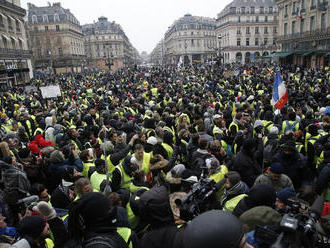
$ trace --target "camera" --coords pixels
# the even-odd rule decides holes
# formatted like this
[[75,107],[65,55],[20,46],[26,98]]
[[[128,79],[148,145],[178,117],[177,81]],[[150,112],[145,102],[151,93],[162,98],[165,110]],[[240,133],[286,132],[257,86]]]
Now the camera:
[[187,221],[191,220],[198,215],[208,210],[212,209],[212,198],[217,190],[215,186],[215,182],[211,179],[202,177],[199,181],[192,186],[191,192],[187,194],[184,198],[175,200],[175,204],[179,207],[180,211],[180,219]]

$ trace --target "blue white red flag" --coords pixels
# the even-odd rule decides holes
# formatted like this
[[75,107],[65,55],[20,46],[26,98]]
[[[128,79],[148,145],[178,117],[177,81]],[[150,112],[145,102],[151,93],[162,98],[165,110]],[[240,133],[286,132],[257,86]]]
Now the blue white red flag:
[[282,109],[288,100],[288,93],[285,85],[279,72],[276,70],[275,80],[274,82],[272,100],[272,105],[276,107],[274,108],[281,109]]

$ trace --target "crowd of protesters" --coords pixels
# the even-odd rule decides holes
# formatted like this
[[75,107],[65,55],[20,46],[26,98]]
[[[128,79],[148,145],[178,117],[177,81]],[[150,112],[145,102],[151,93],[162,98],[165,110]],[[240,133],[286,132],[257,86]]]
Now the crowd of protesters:
[[[304,69],[294,66],[276,68],[270,65],[246,66],[235,65],[227,66],[209,65],[209,66],[134,68],[121,70],[115,73],[99,72],[41,76],[30,81],[37,90],[40,86],[59,85],[62,96],[45,100],[39,90],[28,92],[21,88],[14,88],[0,94],[0,247],[113,247],[148,248],[175,247],[180,248],[219,247],[223,248],[264,247],[254,236],[257,226],[277,226],[291,201],[299,202],[305,208],[300,211],[308,211],[317,196],[322,195],[325,200],[323,212],[317,224],[318,233],[322,233],[322,240],[330,240],[330,160],[330,93],[329,88],[330,68]],[[189,220],[184,219],[175,200],[184,198],[202,178],[211,179],[218,187],[208,207]],[[289,100],[280,111],[271,104],[276,69],[280,73],[288,91]]]

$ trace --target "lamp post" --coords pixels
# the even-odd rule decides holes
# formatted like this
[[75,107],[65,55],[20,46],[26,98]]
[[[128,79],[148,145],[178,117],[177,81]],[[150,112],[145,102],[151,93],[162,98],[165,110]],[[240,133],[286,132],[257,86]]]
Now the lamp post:
[[113,64],[113,56],[112,51],[110,56],[109,49],[108,47],[107,52],[107,57],[105,65],[109,67],[109,71],[111,71],[111,67]]
[[[219,57],[219,61],[221,65],[222,54],[221,53],[221,41],[223,37],[224,36],[219,35],[217,36],[218,42],[217,41],[218,45],[218,55],[217,56]],[[224,61],[223,62],[224,64]]]
[[185,50],[184,63],[184,67],[186,64],[186,59],[185,58],[187,57],[189,61],[189,59],[187,53],[187,49],[188,45],[186,40],[185,39],[185,43],[184,46]]
[[263,64],[264,60],[264,54],[263,56],[264,50],[266,47],[265,43],[264,42],[260,45],[261,49],[261,57],[262,61],[261,61]]

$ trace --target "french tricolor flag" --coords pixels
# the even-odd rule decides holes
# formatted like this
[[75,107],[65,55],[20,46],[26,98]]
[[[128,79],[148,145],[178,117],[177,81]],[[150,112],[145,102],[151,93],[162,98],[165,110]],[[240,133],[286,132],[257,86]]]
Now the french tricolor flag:
[[276,107],[274,108],[281,109],[282,109],[288,100],[288,93],[285,84],[282,79],[280,74],[276,69],[276,74],[274,83],[272,99],[272,105]]

